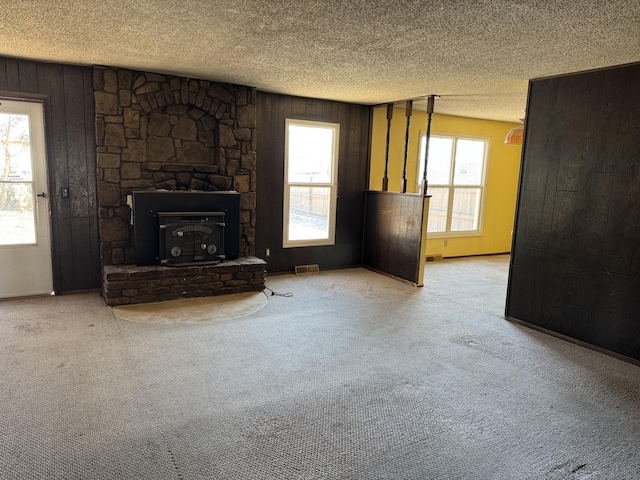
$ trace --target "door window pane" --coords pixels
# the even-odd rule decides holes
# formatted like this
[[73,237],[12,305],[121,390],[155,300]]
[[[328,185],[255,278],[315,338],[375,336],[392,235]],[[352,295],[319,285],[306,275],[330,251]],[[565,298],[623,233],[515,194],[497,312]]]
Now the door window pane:
[[480,198],[480,189],[476,188],[455,188],[453,196],[453,200],[451,226],[451,231],[474,231],[478,229]]
[[32,171],[29,135],[29,115],[12,114],[2,113],[0,117],[0,180],[5,181],[32,181]]
[[446,232],[447,215],[449,195],[449,188],[427,187],[427,194],[432,196],[429,203],[428,222],[428,232]]
[[33,200],[32,168],[30,143],[29,116],[24,114],[2,113],[0,117],[0,233],[0,245],[20,245],[36,243],[35,220]]
[[2,182],[0,185],[0,233],[0,245],[11,245],[36,244],[36,239],[34,216],[33,194],[31,183],[17,183]]

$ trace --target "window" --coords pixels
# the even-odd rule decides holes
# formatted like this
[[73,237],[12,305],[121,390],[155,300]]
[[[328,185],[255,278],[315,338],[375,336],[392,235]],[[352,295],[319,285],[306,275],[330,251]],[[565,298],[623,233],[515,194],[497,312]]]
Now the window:
[[337,192],[337,173],[339,124],[286,119],[285,126],[285,176],[284,180],[283,247],[330,245],[335,244],[335,216]]
[[[8,104],[5,111],[0,114],[0,162],[2,169],[0,176],[0,225],[2,233],[0,240],[0,245],[36,245],[36,234],[35,181],[32,166],[32,154],[30,117],[22,106],[18,107],[12,106],[10,102],[2,102]],[[14,114],[13,109],[22,111]]]
[[[445,136],[431,136],[430,141],[427,177],[428,185],[427,193],[432,196],[430,202],[428,224],[428,234],[432,237],[479,235],[481,229],[482,211],[485,183],[485,175],[489,143],[486,139]],[[426,137],[423,133],[420,140],[418,182],[422,182],[424,163],[424,150],[426,143]]]

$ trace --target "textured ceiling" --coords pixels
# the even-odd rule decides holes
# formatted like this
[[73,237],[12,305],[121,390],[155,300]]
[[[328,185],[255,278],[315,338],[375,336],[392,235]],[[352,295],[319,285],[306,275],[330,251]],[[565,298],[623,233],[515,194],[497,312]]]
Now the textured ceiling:
[[640,0],[589,1],[551,0],[437,0],[433,1],[285,0],[68,0],[1,1],[2,25],[0,32],[0,55],[66,63],[110,65],[253,86],[265,91],[370,104],[375,104],[432,94],[444,95],[436,103],[436,112],[456,115],[514,121],[523,116],[528,79],[640,61]]

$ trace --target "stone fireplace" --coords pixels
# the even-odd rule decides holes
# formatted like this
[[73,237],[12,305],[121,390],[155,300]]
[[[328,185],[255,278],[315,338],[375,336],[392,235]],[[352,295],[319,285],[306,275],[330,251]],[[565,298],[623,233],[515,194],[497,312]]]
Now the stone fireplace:
[[[93,73],[96,125],[97,171],[101,265],[103,270],[103,293],[108,305],[122,304],[263,289],[265,262],[252,257],[255,253],[256,119],[255,88],[115,68],[95,67]],[[232,266],[223,262],[218,266],[174,268],[136,265],[131,212],[127,199],[134,191],[158,191],[236,191],[240,194],[239,257]],[[144,277],[161,279],[160,285],[141,282]],[[194,285],[215,286],[224,278],[219,288],[200,289]],[[190,277],[201,277],[194,284],[185,281]]]

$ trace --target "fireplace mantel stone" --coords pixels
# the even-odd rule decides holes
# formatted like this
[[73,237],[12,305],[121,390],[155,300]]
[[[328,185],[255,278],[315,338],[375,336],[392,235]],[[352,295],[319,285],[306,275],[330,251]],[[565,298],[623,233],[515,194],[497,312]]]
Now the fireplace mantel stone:
[[240,256],[255,255],[256,165],[256,91],[251,87],[108,67],[94,67],[93,74],[96,130],[97,174],[101,266],[134,264],[134,247],[127,196],[133,191],[171,190],[176,191],[235,191],[240,193]]

